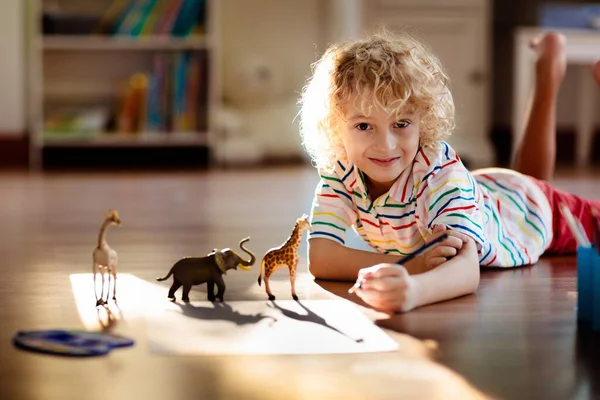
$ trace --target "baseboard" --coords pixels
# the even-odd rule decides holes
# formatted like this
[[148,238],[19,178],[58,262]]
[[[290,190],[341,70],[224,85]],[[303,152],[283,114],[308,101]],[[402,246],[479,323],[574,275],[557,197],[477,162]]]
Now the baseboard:
[[131,147],[120,148],[116,147],[85,147],[76,149],[69,147],[49,147],[44,149],[42,155],[43,159],[42,166],[45,171],[79,171],[83,172],[104,170],[109,171],[154,170],[175,170],[206,169],[209,162],[209,153],[208,148],[203,146],[182,147],[141,147],[137,148]]
[[13,134],[15,133],[5,134],[0,132],[0,168],[27,168],[29,164],[29,145],[28,136],[25,134]]
[[[102,169],[111,170],[137,170],[206,168],[209,163],[209,153],[207,148],[182,146],[170,148],[85,148],[77,149],[52,147],[43,150],[43,169],[47,171],[56,170],[76,170],[85,171]],[[29,142],[27,136],[10,134],[4,135],[0,134],[0,169],[29,168]],[[258,165],[251,165],[255,167],[292,166],[306,164],[306,160],[299,156],[290,157],[268,157]]]

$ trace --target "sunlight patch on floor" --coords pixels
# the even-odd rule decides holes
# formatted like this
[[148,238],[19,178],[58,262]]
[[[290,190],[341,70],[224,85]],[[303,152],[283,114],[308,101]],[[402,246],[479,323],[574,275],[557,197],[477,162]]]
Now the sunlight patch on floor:
[[[166,297],[167,288],[147,282],[131,274],[118,274],[117,281],[116,302],[112,300],[112,289],[106,306],[96,306],[96,298],[93,290],[94,288],[93,274],[89,273],[70,275],[71,286],[80,318],[86,329],[91,330],[99,330],[124,319],[141,318],[147,312],[159,306],[161,302],[168,301]],[[100,294],[101,284],[97,277],[96,290]]]

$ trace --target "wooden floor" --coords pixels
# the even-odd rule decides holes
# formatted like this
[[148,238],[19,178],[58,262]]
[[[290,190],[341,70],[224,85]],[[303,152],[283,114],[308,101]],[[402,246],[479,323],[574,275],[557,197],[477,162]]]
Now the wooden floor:
[[[12,347],[11,338],[19,329],[82,328],[81,304],[75,302],[71,279],[74,274],[91,273],[91,256],[103,215],[108,208],[117,208],[124,226],[110,229],[107,241],[119,252],[119,272],[150,282],[167,271],[175,260],[185,255],[204,254],[214,248],[235,247],[241,238],[251,236],[249,246],[259,255],[287,239],[296,217],[309,212],[317,175],[308,167],[202,173],[78,174],[3,174],[0,179],[0,254],[2,259],[0,289],[0,399],[238,399],[405,398],[424,399],[435,398],[572,399],[600,397],[600,341],[576,329],[576,270],[574,258],[545,258],[535,266],[503,271],[484,271],[478,294],[426,307],[392,318],[356,305],[400,343],[399,352],[326,356],[155,356],[148,351],[145,326],[131,314],[117,324],[116,331],[134,337],[137,345],[97,359],[70,359],[30,353]],[[306,268],[306,242],[302,242],[298,293],[301,299],[355,298],[346,294],[349,282],[314,282]],[[256,285],[256,265],[252,272],[236,271],[228,275],[226,300],[265,300],[264,289]],[[556,182],[559,187],[600,199],[597,174],[560,174]],[[288,279],[283,270],[275,274],[272,284],[278,299],[290,299]],[[204,300],[205,288],[194,288],[191,297]]]

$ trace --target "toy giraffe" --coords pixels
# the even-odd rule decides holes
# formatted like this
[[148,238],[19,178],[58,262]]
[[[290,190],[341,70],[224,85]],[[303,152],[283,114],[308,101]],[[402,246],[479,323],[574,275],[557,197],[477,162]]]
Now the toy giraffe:
[[292,296],[294,300],[298,300],[295,290],[295,281],[298,261],[299,261],[298,251],[302,236],[303,228],[312,231],[307,215],[303,215],[302,217],[297,219],[295,226],[292,233],[285,243],[278,247],[269,250],[262,259],[260,273],[258,279],[259,287],[261,284],[262,276],[264,272],[265,290],[271,300],[275,300],[275,296],[271,292],[269,284],[269,277],[281,266],[287,266],[289,270]]
[[[98,238],[98,244],[93,253],[93,265],[94,291],[97,301],[97,305],[103,305],[108,302],[108,298],[110,291],[110,280],[111,274],[113,279],[113,300],[116,300],[116,286],[117,264],[118,260],[117,253],[114,249],[111,249],[106,241],[106,234],[107,228],[111,225],[121,226],[121,221],[116,210],[109,210],[101,227]],[[102,282],[100,299],[98,299],[96,292],[96,274],[101,273]],[[108,284],[106,302],[103,299],[105,279],[105,270],[108,277]]]

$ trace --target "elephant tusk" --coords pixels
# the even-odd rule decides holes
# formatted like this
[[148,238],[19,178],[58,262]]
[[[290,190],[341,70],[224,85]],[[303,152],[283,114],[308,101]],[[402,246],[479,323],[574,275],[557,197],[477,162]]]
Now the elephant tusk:
[[251,270],[251,268],[243,265],[244,264],[238,264],[238,267],[243,270],[247,271]]

